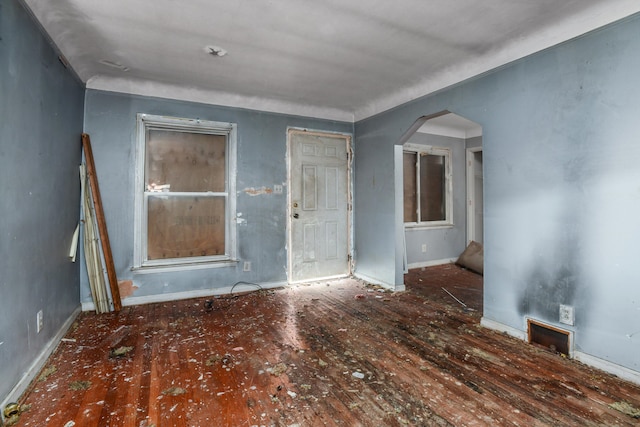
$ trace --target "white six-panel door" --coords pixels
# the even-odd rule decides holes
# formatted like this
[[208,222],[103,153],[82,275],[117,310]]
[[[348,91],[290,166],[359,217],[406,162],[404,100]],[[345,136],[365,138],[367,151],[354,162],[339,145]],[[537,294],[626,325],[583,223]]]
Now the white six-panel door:
[[344,276],[349,274],[349,214],[348,210],[349,192],[349,156],[350,136],[342,134],[311,132],[291,128],[288,133],[289,155],[289,282],[308,281],[331,277]]

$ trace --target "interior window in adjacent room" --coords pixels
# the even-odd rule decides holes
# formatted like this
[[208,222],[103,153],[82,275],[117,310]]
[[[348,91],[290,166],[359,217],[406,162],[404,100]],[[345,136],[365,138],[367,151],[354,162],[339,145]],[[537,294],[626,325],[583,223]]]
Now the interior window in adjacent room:
[[406,226],[414,227],[449,226],[453,224],[452,215],[451,153],[449,149],[411,144],[404,146],[403,161],[404,193],[404,221]]

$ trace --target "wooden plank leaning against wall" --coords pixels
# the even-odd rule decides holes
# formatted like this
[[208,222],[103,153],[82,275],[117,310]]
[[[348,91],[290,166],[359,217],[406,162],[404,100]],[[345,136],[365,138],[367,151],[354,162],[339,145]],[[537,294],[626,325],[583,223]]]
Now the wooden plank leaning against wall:
[[89,178],[94,207],[103,251],[113,304],[114,311],[119,312],[122,307],[115,268],[108,235],[107,228],[98,182],[94,160],[91,146],[90,137],[87,133],[82,133],[82,144],[87,165],[87,174]]

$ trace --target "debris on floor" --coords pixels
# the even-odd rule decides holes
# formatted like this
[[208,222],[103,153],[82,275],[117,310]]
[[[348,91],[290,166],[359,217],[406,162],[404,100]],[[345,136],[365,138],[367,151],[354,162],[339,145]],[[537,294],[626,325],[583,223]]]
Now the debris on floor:
[[275,376],[279,376],[287,371],[287,365],[283,363],[277,363],[270,371],[271,375]]
[[187,392],[185,388],[173,386],[163,391],[162,392],[163,395],[177,396],[185,394]]
[[21,409],[19,404],[14,402],[15,403],[10,403],[6,405],[3,411],[4,417],[7,418],[11,417],[15,415],[19,414]]
[[[519,340],[482,327],[482,276],[451,265],[412,271],[405,277],[406,291],[393,293],[353,279],[294,286],[275,292],[260,292],[221,299],[203,298],[124,307],[121,313],[82,313],[43,370],[44,383],[34,381],[29,392],[17,402],[33,404],[33,409],[20,415],[19,427],[63,426],[71,419],[78,425],[149,427],[158,426],[279,426],[296,427],[316,425],[364,426],[483,425],[634,425],[640,402],[640,387],[535,348]],[[441,289],[447,290],[475,312],[470,311]],[[212,311],[206,312],[206,302],[212,301]],[[582,411],[586,402],[594,410]]]
[[475,310],[471,308],[466,304],[455,296],[445,288],[443,287],[440,288],[451,297],[463,307],[465,311],[475,311]]
[[216,364],[218,362],[222,360],[222,356],[221,356],[217,354],[209,357],[205,362],[206,366],[212,366]]
[[75,391],[86,390],[90,388],[91,386],[91,381],[74,381],[70,383],[69,388],[71,390]]
[[637,419],[640,419],[640,409],[636,408],[627,402],[621,401],[620,402],[616,402],[609,405],[609,407]]
[[[21,414],[30,410],[32,404],[24,405],[20,405],[14,402],[6,405],[3,411],[4,419],[4,426],[11,426],[15,425],[19,422]],[[1,418],[0,420],[0,425],[2,425]]]
[[483,244],[473,241],[471,241],[467,247],[459,257],[456,262],[456,264],[462,267],[470,270],[479,274],[483,275],[484,256],[483,255]]
[[44,369],[38,378],[38,382],[43,382],[47,380],[49,376],[53,375],[57,370],[57,366],[51,365]]
[[125,356],[134,349],[133,348],[132,346],[121,346],[110,351],[109,357],[114,358],[120,358]]

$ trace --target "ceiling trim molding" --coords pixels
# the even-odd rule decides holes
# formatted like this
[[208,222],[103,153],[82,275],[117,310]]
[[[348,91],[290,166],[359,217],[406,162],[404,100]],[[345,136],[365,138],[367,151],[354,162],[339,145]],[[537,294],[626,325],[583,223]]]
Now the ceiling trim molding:
[[354,123],[354,116],[352,112],[338,109],[321,107],[265,98],[253,97],[225,92],[191,87],[187,87],[145,80],[128,78],[120,78],[102,75],[97,75],[89,79],[86,84],[87,89],[90,89],[144,96],[155,97],[213,105],[259,111],[343,122]]
[[603,2],[549,27],[542,29],[532,36],[521,39],[516,39],[504,47],[488,55],[473,59],[461,65],[445,69],[438,73],[425,77],[420,83],[403,89],[388,96],[379,98],[368,104],[356,109],[354,113],[355,121],[363,120],[411,101],[495,69],[499,67],[575,38],[614,22],[640,12],[640,2],[636,0],[621,0],[616,2],[610,1]]

